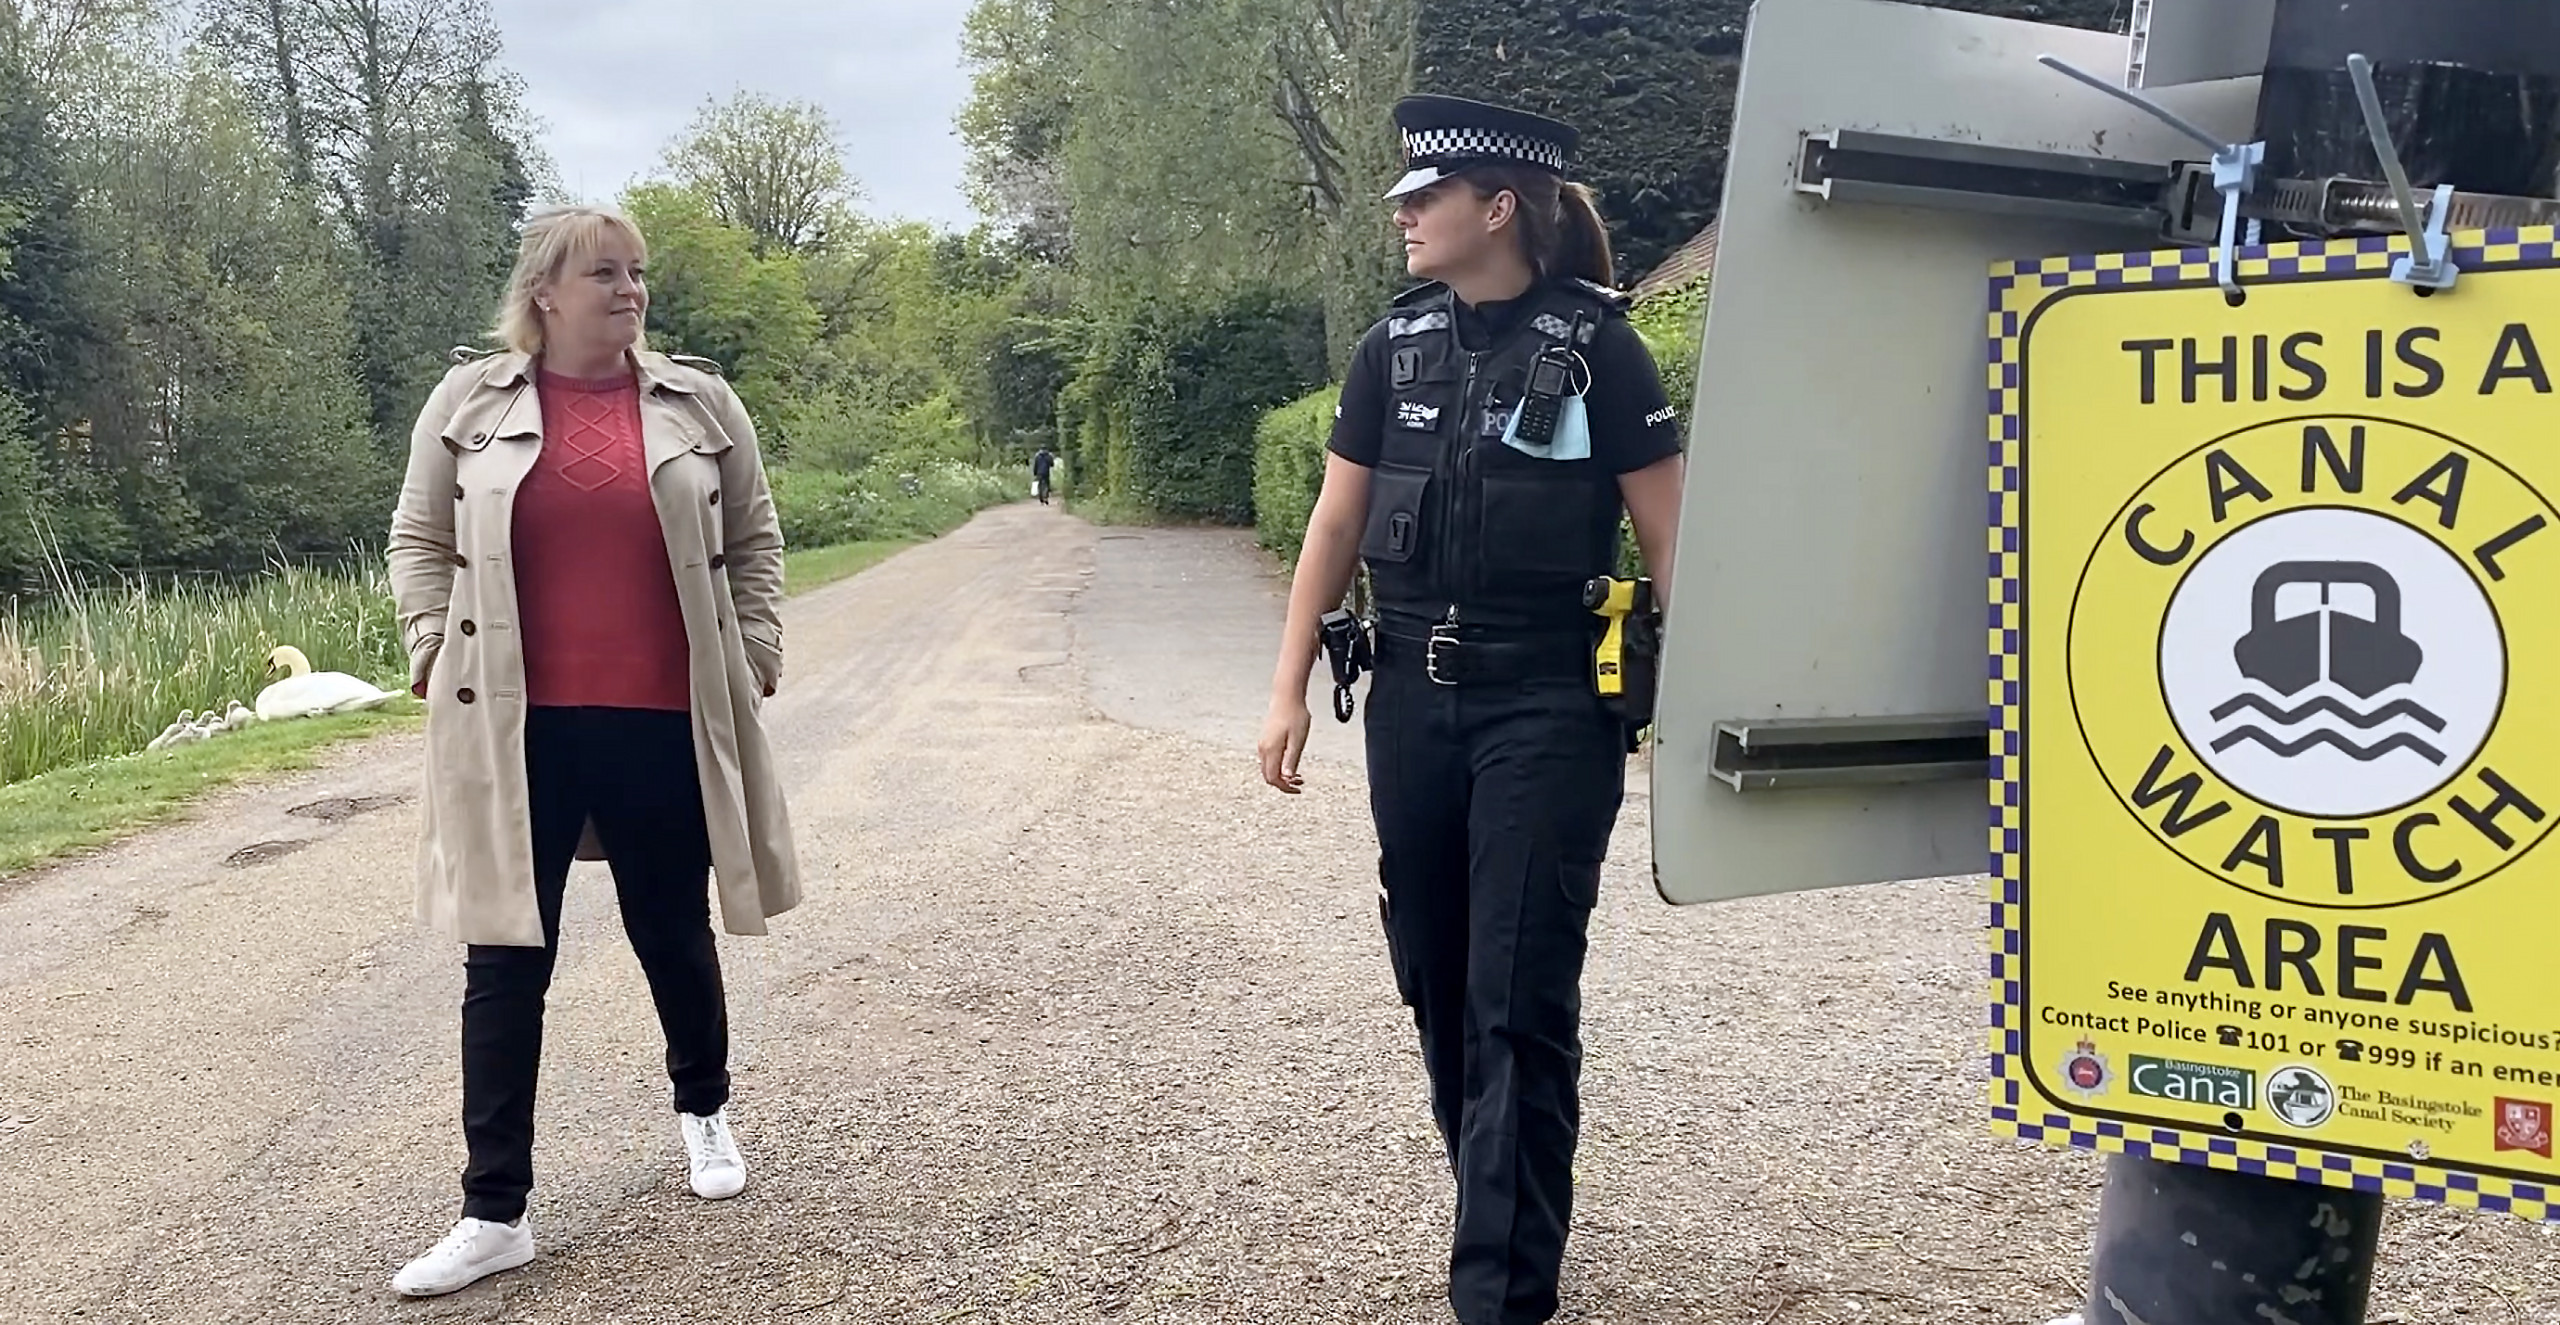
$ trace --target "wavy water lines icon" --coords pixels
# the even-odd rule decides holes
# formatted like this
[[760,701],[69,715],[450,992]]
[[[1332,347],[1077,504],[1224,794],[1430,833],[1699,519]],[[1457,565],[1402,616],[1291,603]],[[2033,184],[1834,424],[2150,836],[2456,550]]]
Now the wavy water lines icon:
[[2362,764],[2405,751],[2440,766],[2449,756],[2421,736],[2406,730],[2376,733],[2393,722],[2410,722],[2442,734],[2447,720],[2405,694],[2425,662],[2425,650],[2401,631],[2402,600],[2399,582],[2380,566],[2364,561],[2282,561],[2264,569],[2251,589],[2251,629],[2233,644],[2232,655],[2248,688],[2210,710],[2216,725],[2239,719],[2242,725],[2222,729],[2209,746],[2217,754],[2251,742],[2286,760],[2326,746]]

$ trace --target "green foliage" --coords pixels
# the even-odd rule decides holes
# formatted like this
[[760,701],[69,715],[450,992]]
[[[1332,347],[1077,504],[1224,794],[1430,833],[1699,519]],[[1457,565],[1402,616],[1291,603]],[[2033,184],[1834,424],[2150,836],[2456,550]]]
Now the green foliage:
[[332,552],[372,532],[388,499],[393,474],[367,432],[363,397],[346,371],[350,305],[335,250],[319,216],[285,186],[283,166],[221,71],[200,61],[91,92],[112,110],[88,144],[79,216],[93,256],[86,304],[100,324],[134,329],[90,350],[81,383],[56,399],[86,424],[86,447],[75,461],[114,483],[121,546],[100,547],[66,538],[68,557],[94,569],[107,562],[248,572],[277,550],[297,554]]
[[1345,371],[1356,343],[1397,291],[1411,284],[1391,205],[1376,197],[1402,170],[1402,143],[1392,123],[1393,102],[1412,91],[1418,0],[1324,0],[1322,22],[1314,26],[1323,36],[1320,64],[1327,72],[1312,94],[1314,118],[1329,140],[1339,145],[1340,199],[1319,207],[1330,368],[1337,375]]
[[1114,475],[1126,475],[1122,493],[1144,510],[1167,518],[1239,525],[1253,523],[1255,431],[1261,415],[1325,380],[1320,313],[1314,306],[1259,289],[1206,309],[1152,318],[1142,326],[1125,391],[1126,460],[1114,466]]
[[[82,301],[86,257],[75,214],[76,194],[70,175],[70,150],[54,121],[52,98],[23,60],[19,42],[0,42],[0,388],[40,411],[36,425],[60,422],[46,407],[76,376],[78,358],[98,337]],[[14,26],[20,8],[9,5],[6,23]],[[0,559],[0,577],[6,577],[10,565]]]
[[1340,395],[1340,386],[1327,386],[1266,414],[1257,427],[1254,478],[1255,518],[1258,542],[1286,564],[1295,565],[1326,468],[1327,445]]
[[712,198],[703,190],[649,182],[628,190],[621,203],[648,241],[650,296],[646,331],[654,348],[704,357],[718,363],[752,413],[760,416],[775,410],[803,374],[823,328],[800,257],[785,249],[758,254],[753,235],[714,216]]
[[725,101],[705,101],[691,124],[665,152],[666,169],[680,184],[708,199],[712,213],[724,224],[747,233],[756,254],[813,249],[848,222],[850,204],[860,190],[845,165],[836,127],[818,104],[804,101],[781,102],[743,89]]
[[876,464],[859,473],[778,466],[769,473],[787,544],[812,547],[863,541],[933,538],[965,521],[971,514],[1004,501],[1019,499],[1027,490],[1027,476],[1019,489],[1009,474],[950,460],[922,459],[910,465]]
[[[1380,188],[1401,165],[1390,107],[1409,91],[1441,91],[1547,109],[1585,130],[1584,179],[1599,185],[1628,282],[1715,216],[1748,0],[1604,0],[1561,6],[1454,0],[975,0],[962,41],[973,90],[960,119],[973,195],[1030,256],[1067,260],[1071,276],[1063,300],[992,324],[978,356],[990,368],[954,394],[993,446],[1016,456],[1050,437],[1079,486],[1078,508],[1117,515],[1231,519],[1254,501],[1239,488],[1244,401],[1277,402],[1258,380],[1205,388],[1234,361],[1252,370],[1288,356],[1210,350],[1221,337],[1166,309],[1217,309],[1273,287],[1320,308],[1325,375],[1343,373],[1352,347],[1406,277]],[[1698,309],[1688,304],[1651,311],[1642,325],[1672,396],[1693,410]],[[1967,6],[2103,27],[2121,0],[1963,0]]]
[[1387,206],[1376,198],[1401,159],[1388,107],[1408,88],[1414,0],[977,0],[963,42],[975,84],[961,121],[974,193],[991,212],[1015,226],[1026,254],[1070,254],[1072,282],[1049,306],[998,328],[986,359],[1025,398],[1053,407],[1013,416],[989,438],[1016,455],[1053,436],[1084,509],[1129,516],[1244,521],[1252,512],[1252,428],[1261,413],[1341,370],[1351,345],[1405,278]]
[[1053,30],[1066,44],[1074,100],[1058,159],[1079,283],[1092,305],[1126,312],[1157,298],[1195,298],[1298,275],[1313,254],[1304,196],[1286,182],[1300,177],[1303,166],[1272,116],[1272,41],[1300,12],[1297,0],[1051,0]]
[[1611,0],[1582,6],[1524,5],[1512,0],[1421,0],[1415,90],[1518,104],[1574,123],[1583,135],[1577,177],[1596,186],[1620,256],[1620,280],[1649,268],[1713,217],[1722,186],[1722,139],[1729,123],[1747,0]]
[[72,765],[140,749],[186,710],[220,712],[233,700],[254,708],[269,651],[285,643],[303,650],[315,670],[343,670],[397,692],[407,672],[385,572],[370,563],[360,575],[285,568],[237,589],[209,582],[136,581],[103,590],[62,582],[46,607],[30,615],[0,610],[0,785]]
[[966,412],[981,423],[990,444],[1004,457],[1025,460],[1043,446],[1058,449],[1057,403],[1073,373],[1060,320],[1019,313],[989,324],[980,331],[975,356],[981,370],[964,385],[971,395]]
[[405,456],[405,434],[449,347],[484,336],[524,203],[534,192],[540,163],[521,121],[519,81],[495,66],[501,40],[487,0],[269,0],[255,5],[207,6],[200,37],[244,89],[248,106],[282,156],[293,193],[324,205],[347,245],[341,256],[352,278],[354,361],[376,436],[388,456]]
[[1071,116],[1069,98],[1074,56],[1055,20],[1052,0],[976,0],[964,23],[961,47],[964,65],[972,72],[972,92],[956,121],[968,154],[966,186],[978,211],[1014,229],[1027,250],[1048,261],[1064,261],[1070,252],[1069,227],[1059,167]]
[[1697,416],[1696,379],[1701,351],[1707,288],[1703,281],[1683,290],[1647,301],[1632,312],[1631,323],[1653,357],[1666,397],[1686,420]]
[[0,578],[10,577],[15,570],[30,570],[39,564],[42,554],[41,532],[47,527],[51,503],[43,457],[32,434],[26,409],[15,397],[0,392]]

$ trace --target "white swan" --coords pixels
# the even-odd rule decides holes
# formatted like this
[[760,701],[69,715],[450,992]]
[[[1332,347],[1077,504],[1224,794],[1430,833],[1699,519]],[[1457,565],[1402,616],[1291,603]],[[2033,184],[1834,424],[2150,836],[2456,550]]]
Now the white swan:
[[311,672],[306,655],[290,645],[277,647],[268,657],[269,674],[281,668],[290,674],[265,688],[257,695],[255,714],[262,721],[350,712],[373,708],[391,700],[395,696],[353,676],[339,672]]

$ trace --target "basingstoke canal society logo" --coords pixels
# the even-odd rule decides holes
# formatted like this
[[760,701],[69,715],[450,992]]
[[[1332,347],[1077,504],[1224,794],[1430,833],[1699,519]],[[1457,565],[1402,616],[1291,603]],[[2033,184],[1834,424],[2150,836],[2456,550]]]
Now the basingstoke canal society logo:
[[2327,1078],[2315,1068],[2305,1065],[2290,1065],[2276,1070],[2268,1079],[2265,1089],[2265,1103],[2268,1111],[2289,1126],[2302,1130],[2314,1130],[2334,1116],[2337,1105],[2336,1092]]
[[2492,457],[2428,430],[2377,420],[2335,418],[2262,425],[2194,450],[2161,472],[2118,514],[2090,559],[2074,602],[2069,647],[2073,706],[2096,763],[2125,806],[2158,838],[2205,871],[2252,891],[2325,907],[2389,906],[2454,891],[2533,849],[2560,810],[2560,775],[2545,777],[2530,710],[2554,691],[2556,650],[2524,623],[2555,584],[2545,557],[2560,554],[2560,511]]

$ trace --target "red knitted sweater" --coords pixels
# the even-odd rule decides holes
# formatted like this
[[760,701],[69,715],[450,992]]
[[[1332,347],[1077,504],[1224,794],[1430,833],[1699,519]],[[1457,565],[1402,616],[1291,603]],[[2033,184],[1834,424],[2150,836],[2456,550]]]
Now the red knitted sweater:
[[689,648],[665,540],[649,488],[635,378],[579,380],[544,371],[537,385],[545,434],[539,458],[516,496],[512,532],[528,705],[684,710],[690,707]]

